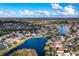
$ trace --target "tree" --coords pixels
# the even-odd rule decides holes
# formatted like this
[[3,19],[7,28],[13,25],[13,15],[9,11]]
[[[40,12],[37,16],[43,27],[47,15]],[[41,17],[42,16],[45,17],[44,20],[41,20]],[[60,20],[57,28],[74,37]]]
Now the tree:
[[37,56],[37,54],[35,50],[31,49],[23,49],[19,50],[11,54],[11,56]]

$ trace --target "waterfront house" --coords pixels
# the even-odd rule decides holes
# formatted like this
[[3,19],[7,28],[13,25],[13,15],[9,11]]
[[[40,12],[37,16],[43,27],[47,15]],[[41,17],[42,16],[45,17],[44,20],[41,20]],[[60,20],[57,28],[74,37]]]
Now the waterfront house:
[[13,43],[13,39],[12,38],[8,38],[3,42],[12,44]]
[[22,34],[18,34],[18,38],[20,39],[24,38],[24,35]]
[[0,49],[5,49],[9,47],[7,46],[9,45],[5,44],[0,43]]
[[42,36],[43,35],[39,33],[35,33],[37,37],[38,36]]
[[28,31],[24,34],[26,35],[30,35],[31,34],[30,31]]
[[34,37],[37,35],[34,33],[30,34]]

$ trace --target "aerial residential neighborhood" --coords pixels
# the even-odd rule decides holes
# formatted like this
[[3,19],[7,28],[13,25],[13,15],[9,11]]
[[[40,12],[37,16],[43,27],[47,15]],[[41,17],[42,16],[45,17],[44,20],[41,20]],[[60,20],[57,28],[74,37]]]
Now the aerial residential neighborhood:
[[[39,54],[43,55],[54,56],[74,56],[79,55],[79,53],[77,52],[79,48],[79,39],[78,41],[79,35],[79,29],[78,31],[79,27],[78,24],[79,22],[77,21],[78,19],[77,17],[75,21],[74,19],[68,20],[64,20],[63,22],[64,17],[61,21],[59,17],[58,21],[59,19],[59,23],[55,22],[58,20],[53,20],[53,17],[52,20],[51,19],[45,20],[40,20],[39,22],[38,19],[36,20],[33,19],[33,20],[28,19],[30,20],[25,19],[27,20],[24,19],[22,22],[20,19],[12,20],[11,21],[8,19],[9,20],[5,19],[0,21],[1,22],[0,25],[1,23],[0,27],[1,25],[0,30],[0,50],[4,52],[5,53],[1,53],[1,55],[8,55],[6,54],[10,52],[8,51],[14,50],[12,51],[16,51],[17,48],[18,50],[21,49],[30,47],[28,48],[33,49],[36,51],[37,55],[41,55]],[[47,40],[47,41],[40,44],[44,46],[40,48],[44,48],[44,50],[41,50],[45,52],[45,54],[42,53],[42,54],[39,52],[40,45],[39,45],[42,40]],[[36,43],[32,44],[31,40],[30,42],[31,39],[35,40],[39,40],[37,41],[38,42],[34,41]],[[33,23],[38,20],[38,24]],[[33,46],[33,47],[30,46],[34,45]],[[42,39],[45,38],[47,39]],[[36,48],[39,47],[38,49]],[[40,22],[40,26],[39,24]],[[37,43],[37,47],[36,45]],[[16,21],[17,20],[19,21]],[[51,25],[50,23],[51,22]],[[35,39],[36,38],[38,39]],[[21,46],[22,45],[24,46]],[[40,53],[37,53],[38,52]]]
[[0,6],[0,56],[79,56],[79,4],[73,3],[1,3]]

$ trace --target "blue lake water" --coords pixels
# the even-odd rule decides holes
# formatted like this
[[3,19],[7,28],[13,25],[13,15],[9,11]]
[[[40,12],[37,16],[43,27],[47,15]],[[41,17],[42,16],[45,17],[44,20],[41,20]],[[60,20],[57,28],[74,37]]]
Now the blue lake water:
[[66,34],[70,32],[70,30],[68,26],[59,26],[58,28],[59,34]]
[[45,43],[51,38],[30,38],[30,39],[24,42],[24,43],[17,47],[9,51],[8,53],[4,54],[4,56],[8,56],[12,53],[20,49],[28,48],[35,49],[39,57],[40,56],[44,56],[44,49]]

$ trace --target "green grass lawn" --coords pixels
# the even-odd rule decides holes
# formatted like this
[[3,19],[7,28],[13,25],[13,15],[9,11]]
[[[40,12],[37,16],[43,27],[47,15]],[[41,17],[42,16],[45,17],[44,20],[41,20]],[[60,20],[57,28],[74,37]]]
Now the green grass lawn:
[[11,54],[10,56],[37,56],[37,54],[35,50],[33,49],[22,49],[18,50]]

